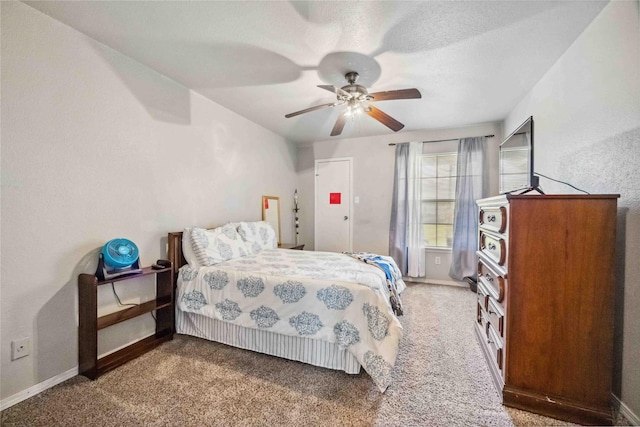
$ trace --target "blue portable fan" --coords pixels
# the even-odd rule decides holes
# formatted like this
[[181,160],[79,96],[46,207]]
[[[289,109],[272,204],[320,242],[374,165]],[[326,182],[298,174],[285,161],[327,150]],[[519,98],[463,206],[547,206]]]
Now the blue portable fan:
[[139,252],[135,243],[127,239],[121,238],[117,238],[109,241],[104,245],[99,256],[99,261],[96,275],[99,279],[104,280],[112,279],[120,276],[138,273],[142,271],[139,265]]

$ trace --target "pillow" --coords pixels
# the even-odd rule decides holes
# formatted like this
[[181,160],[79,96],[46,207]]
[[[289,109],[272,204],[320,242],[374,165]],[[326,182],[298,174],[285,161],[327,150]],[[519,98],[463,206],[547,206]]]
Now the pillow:
[[262,221],[258,221],[256,222],[240,222],[238,226],[238,232],[239,234],[246,244],[251,253],[255,254],[265,249],[270,249],[277,248],[277,240],[275,231],[269,222]]
[[198,260],[192,246],[191,237],[193,227],[187,227],[183,229],[182,242],[182,251],[185,259],[190,266],[195,267],[200,267],[201,265]]
[[230,259],[246,256],[250,253],[244,242],[232,224],[229,224],[210,230],[194,227],[191,233],[191,241],[193,249],[197,259],[202,266],[211,266]]

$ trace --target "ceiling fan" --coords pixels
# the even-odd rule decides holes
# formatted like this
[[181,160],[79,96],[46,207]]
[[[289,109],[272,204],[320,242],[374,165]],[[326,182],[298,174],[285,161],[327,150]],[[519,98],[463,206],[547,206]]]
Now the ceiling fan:
[[404,125],[392,117],[370,104],[372,102],[388,100],[407,99],[412,99],[421,98],[420,92],[416,88],[371,93],[370,95],[364,86],[356,84],[359,76],[357,72],[352,71],[345,74],[348,85],[338,88],[331,85],[318,85],[318,87],[335,93],[338,101],[330,103],[319,105],[285,115],[286,119],[292,117],[305,113],[328,107],[334,107],[342,105],[348,106],[342,110],[331,132],[331,136],[335,136],[340,135],[345,125],[347,118],[359,114],[363,112],[388,127],[395,132],[399,131]]

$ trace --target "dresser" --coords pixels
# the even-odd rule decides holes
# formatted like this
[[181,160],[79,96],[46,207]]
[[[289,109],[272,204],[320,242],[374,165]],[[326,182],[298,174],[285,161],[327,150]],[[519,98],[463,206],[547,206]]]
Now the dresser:
[[474,330],[492,377],[505,405],[576,423],[600,425],[612,423],[611,388],[612,378],[614,303],[614,260],[617,206],[618,195],[503,195],[477,201],[479,214],[477,314]]

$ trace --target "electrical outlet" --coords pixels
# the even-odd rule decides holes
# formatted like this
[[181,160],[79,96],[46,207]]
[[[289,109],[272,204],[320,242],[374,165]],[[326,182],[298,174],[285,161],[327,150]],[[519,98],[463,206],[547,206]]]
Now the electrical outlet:
[[12,361],[29,355],[30,351],[31,343],[29,336],[25,338],[22,338],[11,342],[11,349]]
[[440,265],[441,263],[441,257],[435,257],[435,263],[436,265]]

